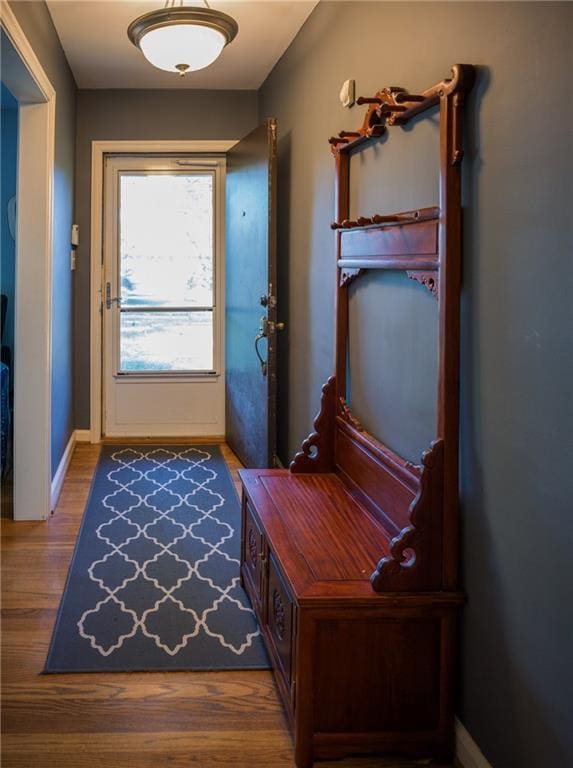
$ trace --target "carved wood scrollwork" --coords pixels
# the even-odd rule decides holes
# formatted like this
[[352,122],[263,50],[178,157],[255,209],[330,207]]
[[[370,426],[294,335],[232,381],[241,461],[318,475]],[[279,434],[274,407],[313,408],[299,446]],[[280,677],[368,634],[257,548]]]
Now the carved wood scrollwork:
[[248,534],[248,542],[250,558],[252,563],[256,567],[258,560],[258,552],[257,539],[251,527]]
[[415,280],[420,283],[425,287],[437,298],[439,297],[439,280],[437,271],[407,270],[407,274],[409,278]]
[[441,439],[433,442],[430,449],[423,454],[422,459],[423,468],[420,483],[420,488],[409,509],[410,525],[404,528],[391,542],[390,554],[380,560],[370,579],[372,585],[375,591],[400,591],[416,588],[416,580],[420,575],[422,583],[431,584],[434,578],[433,571],[438,564],[441,568],[441,559],[439,555],[439,544],[432,540],[437,521],[432,521],[432,514],[441,509],[444,443]]
[[291,473],[314,472],[331,472],[334,467],[334,449],[335,405],[335,378],[333,375],[322,388],[321,404],[319,413],[313,422],[314,430],[302,444],[301,451],[296,454],[290,465]]
[[274,623],[278,637],[281,641],[285,636],[286,625],[285,624],[285,608],[280,593],[275,589],[273,593],[272,603],[273,605],[273,613]]
[[353,415],[348,404],[344,398],[340,396],[338,406],[338,412],[339,416],[343,419],[359,432],[363,432],[366,430],[363,426]]
[[[464,93],[470,91],[476,74],[472,66],[456,63],[452,68],[452,77],[444,80],[418,94],[412,94],[402,87],[392,86],[378,90],[373,97],[358,97],[355,102],[359,105],[369,105],[361,127],[353,131],[344,130],[329,138],[331,150],[334,155],[342,151],[346,152],[366,140],[382,136],[389,126],[404,125],[414,117],[438,104],[442,98],[454,95],[454,111],[461,113]],[[463,157],[461,123],[456,113],[451,163],[458,166]]]

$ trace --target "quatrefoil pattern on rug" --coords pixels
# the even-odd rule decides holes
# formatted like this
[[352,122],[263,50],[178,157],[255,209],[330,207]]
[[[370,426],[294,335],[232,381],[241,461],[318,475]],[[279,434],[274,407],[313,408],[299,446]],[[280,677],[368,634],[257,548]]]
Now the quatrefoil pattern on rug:
[[236,495],[219,449],[214,446],[105,446],[99,463],[70,572],[45,671],[83,671],[90,670],[267,668],[268,662],[253,612],[239,582],[240,514]]

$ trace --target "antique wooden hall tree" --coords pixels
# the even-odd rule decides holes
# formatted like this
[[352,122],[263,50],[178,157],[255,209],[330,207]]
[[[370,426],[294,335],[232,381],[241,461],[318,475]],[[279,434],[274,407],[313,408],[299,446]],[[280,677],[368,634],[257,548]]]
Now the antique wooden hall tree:
[[[335,375],[325,384],[315,427],[288,469],[242,470],[243,495],[242,578],[259,620],[294,737],[297,768],[309,768],[314,760],[364,752],[392,752],[449,759],[453,749],[453,684],[456,616],[464,598],[458,587],[459,305],[460,301],[462,116],[464,100],[475,80],[471,65],[454,65],[451,77],[416,95],[399,88],[385,88],[357,103],[369,105],[363,124],[357,131],[344,131],[329,140],[336,163],[337,300]],[[439,318],[437,423],[435,438],[417,465],[406,461],[366,432],[347,405],[348,288],[366,270],[404,270],[437,297]],[[438,206],[349,220],[349,153],[393,126],[399,126],[438,106],[440,126],[440,169]]]

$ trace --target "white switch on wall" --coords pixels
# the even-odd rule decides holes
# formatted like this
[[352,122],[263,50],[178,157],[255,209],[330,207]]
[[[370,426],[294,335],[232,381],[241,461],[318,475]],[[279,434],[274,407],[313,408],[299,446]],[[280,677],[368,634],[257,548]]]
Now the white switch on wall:
[[355,79],[349,79],[344,82],[341,89],[339,97],[343,107],[351,107],[355,102]]

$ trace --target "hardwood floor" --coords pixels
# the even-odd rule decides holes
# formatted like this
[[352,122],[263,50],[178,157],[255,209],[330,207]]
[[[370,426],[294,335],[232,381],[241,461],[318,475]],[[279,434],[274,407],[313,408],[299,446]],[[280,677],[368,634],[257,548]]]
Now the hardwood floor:
[[[41,675],[64,583],[100,447],[80,443],[76,448],[56,512],[47,522],[17,523],[2,519],[2,767],[7,768],[206,768],[294,768],[290,736],[270,671],[191,673],[108,673]],[[399,759],[355,758],[320,765],[328,768],[409,768],[422,764]],[[238,488],[236,471],[241,465],[226,445],[221,446]]]

